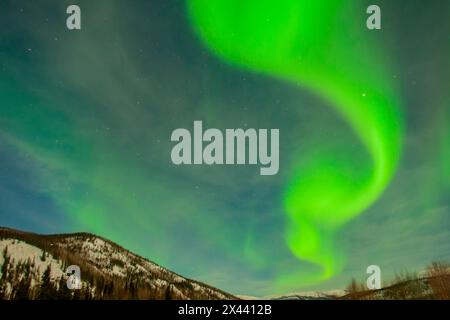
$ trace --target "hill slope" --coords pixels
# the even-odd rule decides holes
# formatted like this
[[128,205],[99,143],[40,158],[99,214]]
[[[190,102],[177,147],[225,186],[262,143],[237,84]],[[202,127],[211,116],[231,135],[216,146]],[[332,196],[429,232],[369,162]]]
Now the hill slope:
[[[202,283],[183,277],[129,251],[110,241],[88,233],[81,233],[61,235],[39,235],[0,227],[0,299],[182,299],[238,299],[232,295]],[[69,276],[64,273],[70,265],[79,266],[81,271],[81,290],[68,290],[66,283]]]

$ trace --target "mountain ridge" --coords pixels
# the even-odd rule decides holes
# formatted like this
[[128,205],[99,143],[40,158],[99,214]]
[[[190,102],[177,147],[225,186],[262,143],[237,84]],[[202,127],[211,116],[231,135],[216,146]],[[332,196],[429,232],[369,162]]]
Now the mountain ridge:
[[[78,290],[68,291],[63,287],[69,276],[64,273],[68,265],[79,265],[81,271],[82,291],[86,298],[95,299],[240,299],[233,295],[209,285],[180,275],[148,259],[134,253],[106,238],[85,232],[80,232],[65,234],[53,234],[43,235],[0,226],[0,260],[2,267],[0,283],[0,297],[9,299],[20,298],[16,296],[21,287],[26,287],[27,298],[36,299],[45,297],[52,298],[44,293],[42,288],[44,275],[47,271],[47,285],[52,288],[50,293],[57,299],[62,294],[67,298],[80,298]],[[5,260],[9,264],[5,267]],[[5,275],[4,269],[8,269]]]

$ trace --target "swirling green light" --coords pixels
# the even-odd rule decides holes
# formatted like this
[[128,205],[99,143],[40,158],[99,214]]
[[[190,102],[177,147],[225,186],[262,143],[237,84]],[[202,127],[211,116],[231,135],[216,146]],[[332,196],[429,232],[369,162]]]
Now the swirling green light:
[[288,246],[295,256],[321,266],[321,272],[309,275],[299,273],[284,277],[283,281],[297,281],[309,283],[326,279],[337,273],[342,266],[342,257],[335,247],[333,238],[341,226],[365,210],[380,196],[394,173],[400,154],[403,125],[399,108],[400,104],[389,65],[381,49],[379,31],[370,31],[365,28],[366,13],[359,1],[335,0],[243,0],[188,0],[189,16],[199,37],[212,51],[230,64],[302,85],[321,97],[343,117],[359,139],[371,160],[370,167],[361,166],[352,155],[318,151],[310,161],[297,160],[291,175],[292,179],[287,185],[284,202],[288,220],[286,238]]

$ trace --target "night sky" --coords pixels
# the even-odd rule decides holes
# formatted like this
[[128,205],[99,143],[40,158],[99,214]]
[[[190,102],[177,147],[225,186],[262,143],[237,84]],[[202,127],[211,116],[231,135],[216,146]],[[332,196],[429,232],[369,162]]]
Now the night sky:
[[[450,2],[446,0],[374,1],[382,8],[382,31],[367,31],[365,10],[373,1],[324,0],[312,2],[288,0],[229,0],[148,1],[102,0],[92,1],[0,0],[0,225],[40,233],[93,232],[182,275],[211,284],[232,293],[259,296],[300,291],[344,288],[352,277],[365,280],[367,265],[378,264],[386,281],[401,270],[419,271],[434,260],[450,261]],[[192,129],[194,120],[202,120],[204,128],[280,128],[280,171],[274,176],[260,176],[258,166],[175,166],[171,161],[171,132],[178,128]],[[67,5],[79,4],[82,14],[82,30],[66,29]]]

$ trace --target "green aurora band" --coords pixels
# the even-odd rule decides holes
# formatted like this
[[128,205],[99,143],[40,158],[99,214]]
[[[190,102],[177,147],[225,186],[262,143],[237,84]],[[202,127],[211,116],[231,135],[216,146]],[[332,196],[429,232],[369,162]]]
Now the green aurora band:
[[335,246],[337,231],[376,201],[388,184],[396,168],[401,152],[403,125],[400,103],[392,73],[376,31],[370,31],[365,28],[366,10],[359,1],[329,0],[306,1],[298,0],[188,0],[189,17],[198,35],[210,50],[232,65],[301,85],[326,101],[349,125],[367,152],[365,162],[349,153],[318,150],[307,160],[304,154],[298,156],[292,168],[291,180],[286,187],[284,205],[287,217],[286,243],[296,257],[319,266],[319,271],[306,275],[302,272],[285,275],[279,281],[281,285],[293,282],[308,284],[320,282],[340,272],[343,266],[344,257]]

